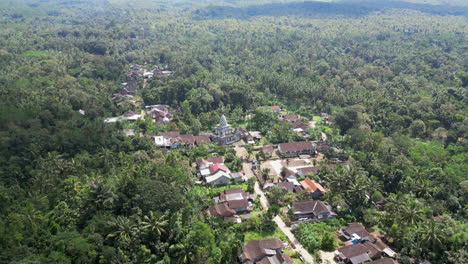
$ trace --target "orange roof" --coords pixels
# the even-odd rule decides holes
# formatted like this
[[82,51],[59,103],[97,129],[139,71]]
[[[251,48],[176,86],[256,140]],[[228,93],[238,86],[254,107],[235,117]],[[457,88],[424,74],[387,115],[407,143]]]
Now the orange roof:
[[324,193],[327,191],[323,188],[324,187],[317,182],[318,181],[312,180],[311,179],[307,177],[302,181],[300,182],[304,189],[308,190],[312,192],[314,192],[318,189],[320,192]]

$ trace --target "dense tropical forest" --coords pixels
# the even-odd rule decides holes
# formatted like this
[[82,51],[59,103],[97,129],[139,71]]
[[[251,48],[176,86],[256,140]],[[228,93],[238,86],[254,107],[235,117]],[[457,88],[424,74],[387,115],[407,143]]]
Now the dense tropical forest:
[[[349,157],[347,165],[331,170],[322,170],[315,176],[326,180],[329,191],[323,198],[336,208],[347,208],[337,213],[347,221],[359,221],[386,234],[392,246],[399,251],[401,263],[468,263],[468,145],[467,95],[468,79],[468,6],[465,1],[344,1],[322,2],[287,1],[89,0],[1,0],[0,9],[0,263],[239,263],[238,257],[245,240],[272,228],[271,209],[237,225],[204,214],[218,189],[196,184],[192,163],[215,152],[224,156],[229,167],[241,168],[241,160],[230,147],[211,144],[187,149],[167,150],[158,148],[150,138],[141,136],[126,137],[121,131],[132,127],[139,134],[161,133],[174,130],[195,134],[212,131],[224,113],[233,125],[261,131],[268,143],[275,144],[301,140],[286,123],[279,122],[266,106],[276,105],[307,118],[323,113],[330,114],[330,123],[309,132],[313,136],[323,132],[331,145],[346,151]],[[146,119],[132,123],[105,123],[104,118],[125,114],[132,107],[116,103],[112,97],[127,80],[125,74],[133,64],[158,66],[173,72],[168,77],[150,81],[138,93],[144,105],[165,104],[177,109],[173,121],[163,125]],[[335,230],[334,222],[318,228],[301,229],[298,235],[306,239],[309,234]],[[243,185],[253,193],[253,181]],[[383,207],[376,203],[383,199],[387,202]]]

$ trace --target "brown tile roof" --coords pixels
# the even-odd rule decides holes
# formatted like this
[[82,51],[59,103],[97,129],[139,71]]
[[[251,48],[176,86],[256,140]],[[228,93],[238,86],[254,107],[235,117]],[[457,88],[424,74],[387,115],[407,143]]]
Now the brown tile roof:
[[294,189],[294,183],[290,182],[281,182],[277,184],[279,186],[277,187],[282,187],[286,189],[288,192],[292,192]]
[[195,138],[192,134],[189,134],[185,135],[180,135],[180,138],[182,142],[186,143],[195,144]]
[[300,128],[304,130],[307,130],[309,128],[308,124],[305,123],[301,121],[297,121],[293,124],[293,128]]
[[294,122],[298,120],[299,118],[299,116],[294,114],[292,115],[287,115],[283,116],[283,120],[289,121],[290,122]]
[[342,228],[342,231],[349,236],[351,236],[354,234],[355,234],[362,238],[368,237],[370,234],[365,228],[364,226],[359,223],[355,222],[351,222],[353,223],[348,223],[347,226]]
[[262,148],[262,151],[265,153],[270,153],[274,151],[274,150],[273,146],[266,146]]
[[339,251],[344,257],[348,259],[353,257],[358,256],[362,254],[368,253],[368,251],[369,251],[367,247],[359,243],[355,244],[354,244],[343,247],[338,249],[338,253]]
[[195,138],[195,140],[197,144],[204,143],[210,143],[211,141],[211,140],[210,136],[206,135],[197,135],[199,136],[194,136]]
[[232,209],[247,208],[249,204],[247,200],[248,199],[243,199],[245,200],[236,200],[228,201],[227,203],[228,207]]
[[268,250],[278,250],[284,248],[284,244],[280,239],[276,238],[264,238],[266,239],[253,240],[246,243],[243,248],[243,252],[242,257],[247,260],[260,260],[271,254],[268,253]]
[[313,150],[314,148],[314,144],[310,141],[304,141],[300,142],[296,142],[286,143],[279,144],[278,149],[281,152],[294,152],[306,150]]
[[300,171],[299,170],[305,175],[306,174],[313,173],[317,173],[317,171],[322,167],[320,166],[311,166],[307,167],[299,168],[296,170]]
[[368,250],[368,254],[370,258],[375,258],[379,256],[380,256],[382,251],[376,246],[372,243],[368,241],[364,241],[366,242],[362,243]]
[[311,179],[307,177],[302,181],[300,182],[304,189],[310,191],[310,192],[314,192],[318,190],[322,193],[324,193],[327,191],[322,187],[324,186],[320,185],[317,181]]
[[178,131],[171,131],[167,132],[163,132],[162,131],[161,136],[169,138],[175,137],[179,137],[180,136],[180,132]]
[[210,206],[207,211],[208,215],[212,216],[227,217],[233,216],[236,212],[232,209],[228,207],[227,203],[218,203],[218,204]]
[[321,212],[326,211],[331,211],[328,205],[323,202],[318,200],[308,200],[310,201],[305,201],[293,203],[292,208],[294,209],[294,213],[299,213],[303,214],[314,213],[312,214],[317,215]]

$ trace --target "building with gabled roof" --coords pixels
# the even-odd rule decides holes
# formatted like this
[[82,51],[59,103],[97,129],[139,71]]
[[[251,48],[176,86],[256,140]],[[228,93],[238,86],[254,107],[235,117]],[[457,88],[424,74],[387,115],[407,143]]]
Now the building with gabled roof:
[[278,150],[279,154],[283,157],[292,157],[300,155],[311,155],[315,154],[315,149],[316,147],[314,143],[310,141],[300,141],[302,142],[297,142],[283,143],[278,145]]
[[337,216],[332,210],[331,206],[324,202],[317,200],[308,200],[310,201],[305,201],[293,203],[291,207],[293,212],[293,217],[295,220],[306,219],[312,219],[310,218],[319,219],[328,218]]
[[310,196],[314,198],[319,197],[325,193],[326,191],[322,185],[316,181],[311,179],[307,177],[302,181],[300,182],[304,189],[304,190],[310,194]]
[[282,253],[284,248],[285,248],[285,244],[281,240],[277,238],[264,238],[266,239],[252,240],[244,244],[241,257],[240,255],[241,263],[245,263],[274,264],[294,264],[291,258],[287,255]]

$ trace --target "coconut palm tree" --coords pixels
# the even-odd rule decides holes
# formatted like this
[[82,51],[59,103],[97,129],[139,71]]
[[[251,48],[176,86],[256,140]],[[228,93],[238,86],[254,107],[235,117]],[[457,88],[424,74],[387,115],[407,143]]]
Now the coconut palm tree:
[[116,229],[116,230],[108,235],[107,238],[114,238],[121,243],[128,244],[132,241],[132,239],[138,231],[137,227],[134,224],[128,217],[123,216],[119,216],[112,221],[108,223]]
[[436,252],[442,249],[446,243],[446,242],[449,237],[449,231],[444,228],[442,223],[438,222],[433,219],[429,219],[418,225],[420,227],[416,230],[419,237],[421,244],[429,248],[434,252]]
[[156,212],[150,211],[148,216],[146,215],[143,217],[142,228],[147,231],[151,234],[156,236],[159,237],[167,232],[168,224],[169,226],[169,221],[166,214],[159,214]]

